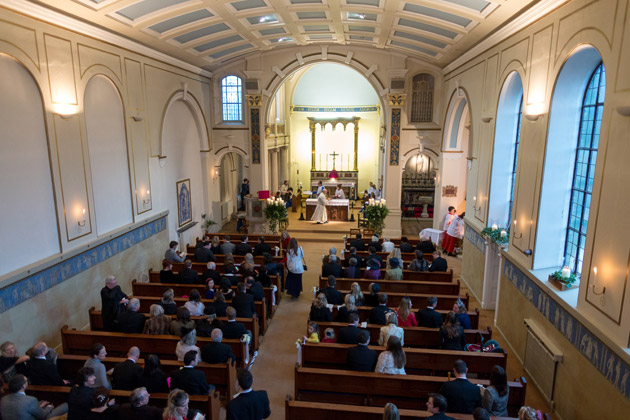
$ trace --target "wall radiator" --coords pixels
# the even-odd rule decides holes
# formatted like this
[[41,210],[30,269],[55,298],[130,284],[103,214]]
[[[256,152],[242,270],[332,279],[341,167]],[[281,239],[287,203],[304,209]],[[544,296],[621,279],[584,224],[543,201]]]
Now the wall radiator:
[[556,345],[548,338],[539,325],[534,321],[530,319],[524,319],[527,330],[526,345],[523,368],[529,374],[534,383],[540,391],[553,411],[554,407],[553,397],[556,372],[558,363],[562,361],[563,355]]

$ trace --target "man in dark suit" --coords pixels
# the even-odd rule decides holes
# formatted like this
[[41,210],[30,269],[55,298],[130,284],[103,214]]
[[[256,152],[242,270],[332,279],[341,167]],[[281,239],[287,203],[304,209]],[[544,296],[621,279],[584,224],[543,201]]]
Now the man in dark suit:
[[146,317],[142,314],[138,313],[140,306],[140,301],[136,298],[132,298],[127,305],[127,310],[120,313],[117,318],[118,327],[121,332],[138,334],[143,333]]
[[401,237],[401,242],[399,246],[401,253],[413,253],[414,251],[414,247],[410,244],[408,242],[408,238],[406,237]]
[[233,400],[229,402],[226,408],[226,420],[260,420],[268,418],[271,414],[268,395],[266,391],[252,391],[253,378],[252,374],[246,369],[238,369],[237,376],[238,385],[241,390]]
[[127,354],[127,360],[116,365],[113,370],[112,374],[113,388],[125,390],[133,390],[139,386],[143,370],[137,363],[140,353],[139,348],[134,346],[130,348]]
[[0,402],[0,416],[4,419],[10,420],[11,419],[45,419],[62,415],[67,412],[67,404],[63,404],[55,408],[48,401],[38,401],[35,397],[25,395],[25,391],[28,386],[27,378],[23,375],[17,374],[9,381],[8,386],[9,394],[5,395]]
[[115,322],[116,318],[121,311],[124,311],[124,306],[128,301],[127,296],[117,284],[117,280],[115,276],[111,275],[106,278],[106,284],[101,290],[102,312],[101,311],[104,330],[109,331],[115,331]]
[[252,318],[255,309],[254,296],[246,293],[246,288],[244,282],[239,282],[237,286],[239,293],[232,300],[232,306],[236,311],[238,317],[245,318]]
[[224,338],[231,339],[240,339],[243,335],[248,333],[247,328],[241,323],[236,321],[236,310],[232,307],[226,308],[227,322],[224,322],[221,326],[221,330]]
[[220,273],[216,270],[216,263],[212,261],[210,261],[207,265],[207,270],[205,270],[202,274],[201,279],[203,283],[206,283],[209,278],[213,280],[215,284],[220,284],[221,277]]
[[329,255],[324,258],[324,263],[322,266],[322,277],[334,276],[335,277],[341,277],[343,272],[343,268],[338,260],[336,255]]
[[329,275],[327,281],[328,287],[324,288],[319,291],[320,293],[324,293],[329,304],[338,305],[343,304],[343,296],[339,291],[335,289],[336,279],[334,275]]
[[437,297],[428,297],[427,300],[427,308],[418,311],[416,317],[418,324],[418,326],[430,328],[439,328],[442,324],[442,315],[438,312],[435,309],[438,300]]
[[480,388],[468,381],[466,375],[468,370],[465,362],[461,360],[457,360],[454,364],[453,369],[455,375],[455,379],[449,382],[445,382],[440,391],[440,392],[447,400],[449,412],[467,414],[471,414],[476,407],[480,407],[482,402],[481,397]]
[[222,363],[226,363],[228,359],[236,360],[230,346],[222,343],[223,334],[220,329],[217,328],[212,331],[211,336],[212,342],[205,344],[201,350],[201,357],[204,362],[213,364]]
[[202,246],[197,248],[195,251],[195,257],[197,262],[201,262],[206,263],[212,261],[216,262],[216,258],[213,253],[211,249],[211,242],[208,241],[204,241]]
[[192,262],[189,258],[184,261],[185,268],[178,273],[177,278],[177,282],[183,284],[198,284],[200,283],[197,271],[192,269]]
[[255,245],[254,250],[254,256],[264,255],[266,253],[270,254],[271,252],[271,246],[265,242],[265,238],[262,236],[260,237],[259,238],[259,243]]
[[263,285],[252,277],[249,276],[246,278],[247,288],[248,286],[247,293],[253,296],[255,301],[262,301],[264,297],[264,289]]
[[214,390],[214,386],[208,385],[205,374],[202,371],[195,369],[197,362],[197,350],[189,350],[184,356],[184,364],[186,365],[171,374],[171,389],[179,388],[192,395],[209,395],[210,389]]
[[145,387],[140,387],[133,390],[130,396],[130,403],[122,404],[118,412],[118,420],[162,420],[162,412],[163,410],[157,407],[148,405],[149,401],[149,394]]
[[252,248],[248,243],[248,239],[247,235],[242,235],[241,237],[241,241],[238,245],[237,243],[236,245],[234,253],[236,255],[245,255],[248,253],[252,253]]
[[362,239],[362,235],[359,233],[357,233],[355,239],[350,242],[350,247],[354,247],[357,251],[364,251],[365,249],[365,243]]
[[371,247],[373,247],[376,253],[377,252],[381,252],[382,248],[382,247],[379,241],[379,236],[378,234],[374,234],[372,237],[371,241],[368,245],[368,249]]
[[433,414],[430,418],[429,416],[428,419],[441,420],[456,420],[451,417],[444,414],[447,410],[448,406],[446,398],[442,395],[438,394],[430,393],[429,398],[426,404],[428,411]]
[[376,351],[369,349],[368,346],[370,339],[369,331],[363,330],[358,335],[359,344],[357,346],[349,348],[347,352],[347,366],[349,370],[365,372],[373,372],[375,368],[377,360],[377,355]]
[[386,314],[392,311],[387,305],[388,297],[386,293],[380,292],[378,295],[378,299],[379,305],[374,308],[370,311],[369,322],[371,324],[386,325]]
[[57,370],[57,366],[46,358],[46,353],[48,352],[48,348],[45,342],[40,342],[33,347],[32,352],[32,356],[28,364],[28,377],[32,385],[37,385],[64,386],[70,382],[63,380]]
[[346,253],[344,264],[345,266],[349,266],[349,260],[354,257],[357,261],[357,267],[362,267],[366,266],[362,258],[358,255],[357,254],[357,248],[353,247],[352,246],[347,254]]
[[433,257],[433,261],[429,267],[429,271],[432,272],[446,272],[448,268],[448,265],[446,260],[440,256],[440,252],[436,251],[432,253]]
[[436,251],[435,247],[432,242],[430,238],[425,238],[427,237],[422,236],[416,247],[416,249],[421,251],[423,253],[431,253],[431,254]]
[[357,313],[350,313],[348,316],[349,325],[339,329],[337,336],[337,343],[344,344],[359,344],[359,339],[358,339],[360,332],[364,330],[358,328],[359,322],[359,317]]

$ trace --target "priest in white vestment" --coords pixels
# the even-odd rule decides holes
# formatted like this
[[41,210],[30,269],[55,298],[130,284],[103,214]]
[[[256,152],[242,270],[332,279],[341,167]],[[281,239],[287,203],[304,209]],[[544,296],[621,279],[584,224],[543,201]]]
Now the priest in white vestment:
[[319,224],[328,223],[326,206],[328,200],[326,196],[327,190],[324,188],[318,196],[317,201],[317,205],[311,219],[312,221],[316,221]]

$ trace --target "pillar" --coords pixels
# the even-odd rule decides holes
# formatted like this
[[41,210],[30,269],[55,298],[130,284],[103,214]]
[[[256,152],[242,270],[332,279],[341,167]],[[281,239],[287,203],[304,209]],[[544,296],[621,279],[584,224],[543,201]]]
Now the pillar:
[[269,151],[270,155],[270,163],[271,161],[270,170],[270,183],[271,181],[270,189],[272,196],[277,191],[279,186],[278,175],[278,149],[272,149]]

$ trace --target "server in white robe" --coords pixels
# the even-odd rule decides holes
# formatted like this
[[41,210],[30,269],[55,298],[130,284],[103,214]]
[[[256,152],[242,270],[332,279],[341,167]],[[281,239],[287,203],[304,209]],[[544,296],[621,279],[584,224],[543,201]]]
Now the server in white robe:
[[346,198],[341,184],[338,184],[335,193],[335,199],[344,199]]
[[315,221],[319,224],[328,223],[327,216],[327,212],[326,207],[328,200],[326,196],[327,191],[326,189],[322,189],[321,193],[318,195],[316,208],[312,216],[311,221]]

